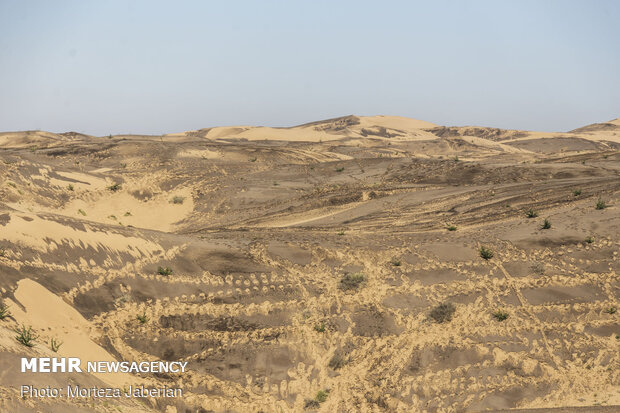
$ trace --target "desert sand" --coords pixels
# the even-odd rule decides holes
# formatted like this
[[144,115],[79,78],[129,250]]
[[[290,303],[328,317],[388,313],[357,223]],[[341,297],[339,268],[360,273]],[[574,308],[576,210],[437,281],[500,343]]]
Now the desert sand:
[[[217,127],[160,136],[126,135],[98,137],[81,134],[34,131],[0,133],[0,306],[8,311],[0,321],[0,412],[462,412],[466,411],[607,412],[620,410],[620,345],[618,256],[620,241],[620,118],[558,133],[511,130],[474,126],[450,127],[394,116],[347,116],[286,128],[240,126]],[[20,357],[80,357],[84,360],[187,361],[188,374],[20,373]],[[50,399],[19,396],[19,385],[164,386],[183,388],[183,398]],[[31,327],[36,337],[30,348],[17,340],[16,328]],[[63,344],[54,352],[50,343],[53,338]]]

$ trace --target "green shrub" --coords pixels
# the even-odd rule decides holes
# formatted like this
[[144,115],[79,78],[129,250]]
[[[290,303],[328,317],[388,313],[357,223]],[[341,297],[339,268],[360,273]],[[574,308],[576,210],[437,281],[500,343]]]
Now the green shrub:
[[84,216],[85,216],[87,215],[85,211],[81,209],[78,209],[78,213]]
[[4,319],[11,316],[11,314],[7,305],[1,305],[0,308],[0,320]]
[[457,227],[453,225],[450,225],[445,228],[449,231],[456,231],[457,229]]
[[316,395],[314,399],[320,403],[322,403],[326,401],[329,393],[329,391],[323,390],[319,390]]
[[171,201],[171,203],[176,204],[183,204],[185,198],[181,196],[174,196]]
[[127,217],[128,216],[132,216],[131,212],[128,211],[123,215]]
[[346,273],[340,282],[340,288],[343,290],[351,290],[356,289],[365,281],[365,277],[363,273],[356,273],[352,274]]
[[594,238],[592,236],[588,236],[585,240],[586,243],[590,244],[594,242]]
[[538,213],[532,209],[531,208],[527,211],[526,212],[526,217],[529,218],[534,218],[538,217]]
[[343,172],[345,168],[344,167],[341,167],[334,170],[337,172]]
[[506,320],[509,316],[509,315],[506,311],[499,309],[501,310],[494,311],[492,314],[495,319],[500,322]]
[[69,191],[74,191],[74,186],[71,184],[69,184],[67,188]]
[[148,320],[148,319],[147,315],[143,312],[142,314],[138,314],[136,317],[138,321],[142,324],[145,324]]
[[28,347],[34,347],[34,342],[38,337],[33,331],[30,326],[27,327],[23,325],[19,328],[15,329],[15,331],[18,335],[16,336],[16,340],[22,344]]
[[611,315],[611,314],[615,314],[617,312],[617,308],[614,306],[613,306],[609,307],[609,308],[605,310],[605,312]]
[[55,338],[51,338],[50,341],[50,348],[51,348],[53,352],[57,352],[63,343],[59,341]]
[[493,251],[483,246],[481,246],[479,250],[480,257],[486,260],[487,260],[491,259],[494,255]]
[[448,303],[443,303],[433,308],[429,314],[430,318],[434,320],[435,322],[439,323],[450,322],[456,310],[456,308],[452,303],[446,302]]
[[157,270],[157,273],[160,275],[166,276],[171,275],[173,271],[172,270],[170,267],[163,267],[159,266]]
[[394,266],[397,267],[401,266],[401,261],[399,260],[394,260],[390,263]]
[[326,331],[326,326],[324,322],[320,322],[320,323],[315,325],[314,328],[315,331],[318,332],[322,333]]
[[115,192],[121,189],[121,185],[117,183],[115,183],[107,187],[107,189],[113,192]]
[[549,229],[551,228],[551,224],[549,220],[547,219],[546,218],[540,228],[543,229]]
[[576,196],[577,196],[581,195],[582,191],[579,189],[577,189],[573,191],[573,195]]
[[596,209],[598,210],[602,210],[608,207],[607,206],[607,205],[600,197],[597,201],[596,205]]

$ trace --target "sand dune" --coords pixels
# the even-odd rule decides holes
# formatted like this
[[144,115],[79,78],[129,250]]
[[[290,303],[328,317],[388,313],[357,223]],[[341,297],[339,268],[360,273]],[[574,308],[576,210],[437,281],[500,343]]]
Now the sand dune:
[[[98,137],[75,133],[0,132],[0,303],[13,314],[0,320],[0,411],[283,412],[317,411],[424,412],[505,411],[509,409],[542,409],[546,412],[577,411],[614,411],[620,404],[619,256],[620,120],[597,123],[568,132],[549,133],[470,126],[444,126],[402,117],[352,115],[285,128],[242,126],[216,127],[161,136],[129,135]],[[58,355],[94,359],[136,361],[163,360],[188,362],[188,374],[101,375],[79,374],[40,375],[19,373],[19,358]],[[110,399],[103,403],[89,399],[57,400],[19,397],[21,383],[46,384],[179,386],[184,391],[183,398]],[[14,329],[30,325],[38,336],[30,348],[19,343]],[[56,354],[50,347],[51,337],[64,342]]]

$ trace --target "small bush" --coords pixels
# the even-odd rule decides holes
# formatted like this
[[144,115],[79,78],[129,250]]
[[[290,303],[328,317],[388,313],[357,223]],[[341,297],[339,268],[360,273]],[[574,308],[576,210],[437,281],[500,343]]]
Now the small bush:
[[445,228],[449,231],[456,231],[457,229],[457,227],[453,225],[450,225]]
[[547,219],[546,218],[540,228],[543,229],[549,229],[551,228],[551,224],[549,220]]
[[346,273],[340,282],[340,288],[344,290],[348,290],[357,289],[365,280],[365,276],[361,273],[350,274]]
[[18,335],[16,336],[16,340],[22,344],[28,347],[34,347],[34,342],[38,337],[33,331],[30,326],[27,327],[23,325],[19,328],[15,329],[15,331]]
[[597,201],[596,205],[596,209],[598,210],[602,210],[608,207],[607,206],[607,205],[600,197]]
[[324,322],[320,322],[320,323],[315,325],[314,328],[315,331],[318,332],[322,333],[326,331],[326,326]]
[[113,184],[107,187],[107,189],[113,192],[115,192],[121,189],[121,188],[120,184],[116,183]]
[[127,167],[127,163],[121,163],[120,165],[122,169],[123,167],[123,169]]
[[131,212],[128,211],[123,215],[127,217],[128,216],[132,216]]
[[6,251],[4,249],[0,249],[0,257],[4,257],[6,255]]
[[509,314],[505,311],[500,309],[492,313],[492,315],[496,320],[501,322],[502,321],[506,320],[509,316]]
[[258,160],[256,159],[258,158],[254,157],[248,160],[251,162],[255,162]]
[[431,319],[438,323],[450,322],[457,308],[451,303],[442,303],[432,309],[429,315]]
[[480,257],[486,260],[487,260],[491,259],[494,255],[493,251],[483,246],[481,246],[479,250]]
[[580,196],[582,192],[580,189],[575,190],[573,192],[573,194],[576,198],[576,196]]
[[53,352],[57,352],[63,343],[59,341],[55,338],[51,338],[50,341],[50,348],[51,348]]
[[534,218],[538,217],[538,213],[532,209],[528,209],[530,210],[526,211],[526,217],[529,218]]
[[69,184],[67,188],[69,191],[74,191],[74,186],[71,184]]
[[344,167],[341,167],[334,170],[337,172],[343,172],[345,168]]
[[171,201],[171,203],[176,204],[183,204],[185,198],[180,196],[174,196]]
[[138,321],[142,324],[145,324],[148,320],[148,318],[145,313],[141,313],[143,314],[138,314],[136,317]]
[[78,213],[84,216],[86,216],[86,212],[84,210],[80,209],[78,209]]
[[11,314],[9,310],[9,307],[5,305],[1,305],[0,308],[0,320],[2,320],[6,318],[11,316]]
[[401,266],[401,261],[399,260],[394,260],[390,263],[394,266],[397,267]]
[[340,236],[341,236],[345,235],[345,231],[343,230],[340,231],[336,234]]
[[159,266],[157,270],[157,273],[160,275],[166,276],[171,275],[173,271],[172,270],[170,267],[163,267]]
[[328,364],[328,367],[334,370],[337,370],[345,366],[348,362],[348,360],[338,351],[334,353]]
[[314,399],[320,403],[322,403],[326,401],[329,393],[329,391],[325,390],[319,390],[316,395]]
[[588,236],[585,240],[586,243],[590,244],[594,242],[594,238],[592,236]]
[[610,314],[615,314],[617,312],[617,308],[614,306],[612,306],[605,310],[606,313],[612,315]]
[[531,272],[537,275],[544,275],[545,271],[545,266],[544,264],[539,262],[534,262],[530,267]]

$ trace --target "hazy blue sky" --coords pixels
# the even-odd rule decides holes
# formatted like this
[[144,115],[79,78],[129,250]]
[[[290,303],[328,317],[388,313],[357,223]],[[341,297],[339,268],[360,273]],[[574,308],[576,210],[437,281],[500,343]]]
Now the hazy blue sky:
[[620,1],[320,1],[85,1],[56,1],[0,0],[0,130],[44,129],[59,132],[71,130],[100,135],[111,133],[167,133],[220,125],[258,125],[285,126],[350,114],[368,115],[383,114],[407,116],[445,125],[476,125],[539,130],[566,130],[620,116]]

